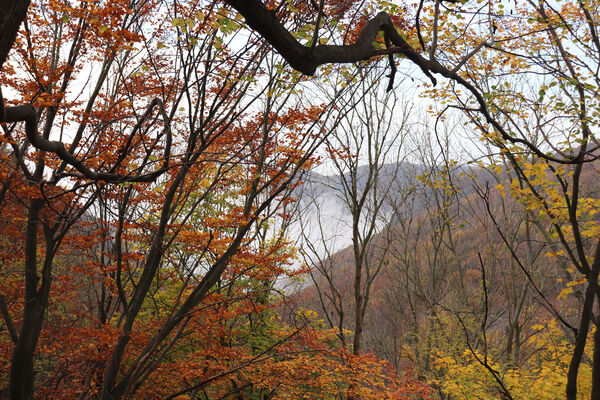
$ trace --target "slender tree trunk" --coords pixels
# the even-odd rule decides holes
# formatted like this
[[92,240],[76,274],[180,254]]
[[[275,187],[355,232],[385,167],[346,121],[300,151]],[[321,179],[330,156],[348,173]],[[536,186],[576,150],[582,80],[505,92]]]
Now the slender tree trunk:
[[[37,272],[37,255],[39,216],[43,203],[43,199],[35,199],[31,201],[28,216],[25,243],[25,300],[22,325],[16,345],[13,351],[11,364],[9,390],[11,400],[28,400],[33,398],[34,379],[33,364],[34,351],[38,340],[45,307],[41,307],[37,286],[39,279]],[[43,313],[40,318],[39,312]]]
[[355,270],[354,292],[355,296],[355,320],[353,344],[353,353],[358,355],[361,349],[362,336],[363,326],[363,297],[361,289],[362,275],[362,264],[360,261],[356,261]]
[[593,362],[592,377],[592,381],[591,400],[600,399],[600,323],[596,323],[596,330],[594,334],[594,341]]
[[[575,346],[567,374],[567,379],[566,396],[567,400],[577,400],[577,381],[579,368],[583,355],[592,314],[593,306],[598,286],[598,277],[600,270],[600,241],[596,247],[594,259],[590,273],[588,276],[588,285],[585,296],[582,313],[580,326],[577,334]],[[600,374],[594,371],[593,378],[600,379]],[[593,382],[593,386],[598,384]]]

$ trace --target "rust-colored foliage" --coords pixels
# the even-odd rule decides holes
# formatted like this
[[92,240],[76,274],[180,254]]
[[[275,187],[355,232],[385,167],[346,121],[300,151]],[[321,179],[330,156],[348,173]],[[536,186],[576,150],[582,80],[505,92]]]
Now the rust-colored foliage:
[[[247,32],[243,31],[241,17],[218,2],[102,1],[69,2],[34,0],[1,76],[7,106],[30,104],[37,115],[37,127],[32,122],[3,124],[0,146],[1,267],[0,382],[11,398],[187,398],[201,392],[212,399],[239,391],[258,398],[322,398],[343,393],[362,398],[404,398],[405,394],[427,395],[427,388],[408,376],[398,377],[385,363],[369,355],[352,356],[338,345],[334,336],[305,315],[294,324],[279,320],[276,307],[284,302],[274,285],[278,278],[296,279],[306,270],[291,267],[295,250],[285,235],[299,175],[317,161],[314,152],[344,110],[330,102],[309,103],[302,93],[303,78],[288,70]],[[42,151],[30,144],[34,136],[66,151]],[[348,10],[341,4],[336,12]]]

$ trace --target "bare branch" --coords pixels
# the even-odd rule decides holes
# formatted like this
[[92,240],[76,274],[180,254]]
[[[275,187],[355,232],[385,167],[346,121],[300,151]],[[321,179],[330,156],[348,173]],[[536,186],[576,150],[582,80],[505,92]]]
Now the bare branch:
[[486,42],[482,42],[478,45],[468,54],[450,71],[453,73],[457,73],[464,64],[478,52],[481,48],[485,46],[487,47],[491,46]]
[[0,295],[0,312],[4,320],[8,331],[13,342],[13,343],[17,343],[18,339],[18,334],[15,328],[10,315],[3,295]]

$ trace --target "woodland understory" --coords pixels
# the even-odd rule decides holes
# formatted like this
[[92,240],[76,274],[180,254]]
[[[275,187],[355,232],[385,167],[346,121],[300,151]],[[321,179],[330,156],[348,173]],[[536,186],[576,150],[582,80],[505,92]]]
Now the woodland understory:
[[591,0],[3,0],[0,17],[0,398],[21,399],[349,399],[463,400],[472,399],[600,399],[600,141],[600,2]]

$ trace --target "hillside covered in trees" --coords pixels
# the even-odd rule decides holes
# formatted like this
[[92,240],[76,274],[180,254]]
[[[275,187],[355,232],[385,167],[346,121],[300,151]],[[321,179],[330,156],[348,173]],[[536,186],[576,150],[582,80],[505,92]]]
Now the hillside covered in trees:
[[599,140],[600,4],[594,1],[432,0],[406,1],[310,0],[75,0],[6,0],[0,11],[0,397],[12,399],[409,399],[600,399],[600,181]]

